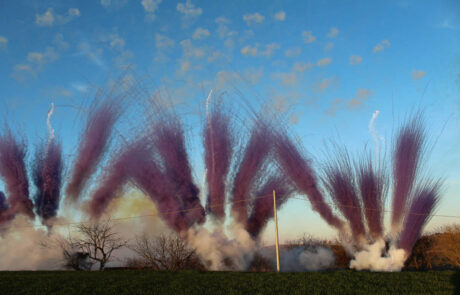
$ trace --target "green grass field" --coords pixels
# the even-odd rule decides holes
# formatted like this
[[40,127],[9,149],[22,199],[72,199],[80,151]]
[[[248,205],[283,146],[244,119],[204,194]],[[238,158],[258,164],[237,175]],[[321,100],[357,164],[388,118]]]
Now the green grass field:
[[0,272],[0,294],[173,294],[320,294],[460,294],[460,272],[446,271],[411,272],[391,273],[378,273],[347,271],[340,271],[305,273],[253,273],[231,272],[174,272],[128,271],[83,272]]

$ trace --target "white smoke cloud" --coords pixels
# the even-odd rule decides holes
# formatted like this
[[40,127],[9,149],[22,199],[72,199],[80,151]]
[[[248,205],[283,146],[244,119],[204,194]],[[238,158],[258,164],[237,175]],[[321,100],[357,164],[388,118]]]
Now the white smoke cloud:
[[[222,228],[215,228],[212,232],[205,228],[192,228],[188,230],[187,235],[188,242],[194,247],[196,248],[197,253],[203,260],[206,266],[211,270],[246,270],[254,255],[256,244],[241,224],[232,224],[230,230],[233,238],[227,237]],[[224,262],[229,259],[233,265],[229,265]]]
[[375,153],[377,162],[380,158],[381,145],[384,145],[385,141],[383,136],[380,136],[375,127],[375,122],[380,112],[379,110],[376,110],[372,115],[371,119],[368,126],[369,130],[370,133],[373,138],[375,145]]
[[55,133],[53,127],[52,129],[51,121],[50,121],[54,111],[54,103],[51,103],[51,106],[48,112],[47,117],[47,121],[46,119],[49,135],[49,141],[53,140],[55,137]]
[[[290,249],[280,249],[280,271],[285,272],[294,272],[317,271],[324,270],[334,265],[335,261],[335,256],[330,248],[319,246],[313,246],[306,249],[303,247],[297,247]],[[260,254],[271,261],[273,266],[276,266],[276,261],[275,250],[272,246],[271,248],[265,248],[260,250]]]
[[359,252],[355,253],[355,257],[350,263],[350,268],[358,270],[384,271],[388,272],[399,271],[401,270],[407,257],[407,253],[403,249],[399,249],[392,245],[389,250],[388,253],[384,253],[385,247],[385,242],[382,238],[374,243],[366,246]]

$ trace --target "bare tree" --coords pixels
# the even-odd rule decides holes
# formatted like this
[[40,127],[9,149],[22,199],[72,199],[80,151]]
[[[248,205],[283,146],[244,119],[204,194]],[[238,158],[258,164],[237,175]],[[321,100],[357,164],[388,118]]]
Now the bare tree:
[[101,221],[88,224],[84,223],[77,225],[77,230],[81,235],[80,239],[72,240],[69,238],[71,246],[79,250],[79,252],[86,254],[92,260],[99,263],[99,270],[103,271],[107,262],[109,261],[114,251],[126,246],[127,245],[127,241],[121,238],[114,230],[113,224],[109,221]]
[[143,259],[145,264],[156,270],[168,270],[173,271],[185,269],[205,269],[199,258],[196,254],[195,249],[191,248],[185,241],[176,235],[161,235],[157,238],[151,239],[144,235],[136,238],[136,243],[130,248],[134,251]]
[[437,254],[438,262],[440,264],[449,267],[460,268],[460,224],[453,224],[442,227],[442,232],[436,235],[434,243],[433,252]]

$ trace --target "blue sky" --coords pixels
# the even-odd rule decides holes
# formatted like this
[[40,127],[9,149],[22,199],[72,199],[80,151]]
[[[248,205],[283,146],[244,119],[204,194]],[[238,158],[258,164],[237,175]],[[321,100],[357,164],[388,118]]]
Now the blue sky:
[[[0,98],[1,114],[27,138],[31,146],[41,137],[46,136],[46,114],[52,101],[56,106],[52,121],[57,134],[63,139],[65,151],[71,161],[81,126],[81,117],[77,110],[91,100],[96,87],[108,88],[114,78],[129,70],[128,78],[147,78],[152,89],[164,87],[176,103],[189,110],[190,115],[184,117],[185,123],[191,131],[190,148],[197,181],[201,182],[203,171],[199,113],[204,110],[204,100],[211,89],[216,91],[231,90],[233,86],[240,90],[248,101],[258,106],[265,102],[272,109],[286,117],[292,131],[299,137],[310,154],[321,161],[325,141],[336,139],[348,146],[352,152],[359,152],[365,144],[374,145],[368,126],[373,113],[380,110],[374,126],[388,147],[395,129],[405,116],[419,108],[424,109],[434,146],[427,169],[434,175],[446,178],[445,196],[438,210],[440,214],[458,214],[460,206],[460,115],[460,53],[460,4],[456,1],[271,1],[220,1],[102,0],[98,1],[1,1],[0,6]],[[311,210],[307,202],[292,199],[280,212],[280,226],[285,238],[292,238],[305,232],[320,235],[333,233]],[[246,109],[242,100],[233,95],[235,112],[242,118]],[[433,218],[429,229],[455,219]],[[120,129],[129,124],[132,118],[126,118],[120,122]],[[271,239],[271,224],[264,235]]]

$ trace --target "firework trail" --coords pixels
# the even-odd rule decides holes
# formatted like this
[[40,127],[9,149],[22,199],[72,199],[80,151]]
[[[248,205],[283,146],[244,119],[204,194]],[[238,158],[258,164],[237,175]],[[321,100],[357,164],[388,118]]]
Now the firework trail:
[[323,219],[330,225],[342,232],[344,224],[333,212],[329,205],[325,201],[323,196],[318,186],[315,174],[311,166],[310,160],[303,156],[302,155],[299,148],[294,143],[287,135],[280,132],[276,132],[275,137],[274,144],[276,152],[276,159],[283,172],[293,181],[299,191],[307,195],[314,211],[318,212]]
[[440,182],[426,181],[423,185],[419,185],[415,190],[414,197],[411,202],[410,208],[405,218],[404,227],[399,238],[398,247],[405,250],[408,257],[411,252],[413,247],[420,236],[424,226],[429,219],[430,215],[435,208],[440,197]]
[[225,202],[226,180],[230,167],[234,148],[234,142],[232,128],[229,116],[223,113],[220,105],[214,104],[210,112],[207,110],[207,122],[204,131],[204,140],[206,176],[208,189],[207,204],[207,211],[217,218],[222,220],[225,215]]
[[372,238],[376,240],[383,237],[383,216],[384,204],[388,186],[385,170],[382,166],[376,167],[372,160],[371,155],[368,154],[363,157],[356,166],[357,166],[356,170],[357,182],[364,210],[364,214],[366,219],[369,232]]
[[329,163],[324,167],[324,174],[323,178],[324,184],[334,202],[345,218],[348,220],[354,241],[359,244],[367,238],[362,216],[361,206],[355,187],[354,175],[350,159],[348,153],[345,151],[338,151],[337,154],[336,160]]
[[[153,143],[157,153],[161,157],[164,170],[164,178],[169,179],[174,186],[174,193],[170,196],[176,196],[182,204],[180,209],[187,210],[185,214],[188,224],[196,223],[200,224],[205,221],[205,211],[200,202],[199,196],[199,189],[194,183],[186,149],[184,132],[180,120],[174,115],[166,115],[153,125]],[[199,208],[192,210],[190,208]]]
[[421,158],[424,150],[426,136],[422,121],[420,116],[415,116],[414,118],[401,127],[397,135],[396,141],[393,152],[393,189],[392,216],[391,223],[393,232],[398,231],[412,191],[417,176]]
[[246,229],[251,236],[255,239],[259,236],[261,232],[270,218],[273,218],[274,212],[274,205],[272,196],[275,189],[276,193],[277,209],[279,209],[288,199],[294,191],[294,189],[290,184],[288,179],[280,174],[275,174],[270,176],[255,193],[255,199],[252,205],[252,211],[249,217],[246,225]]
[[29,187],[26,166],[24,161],[26,154],[26,146],[24,142],[18,142],[14,137],[9,129],[6,129],[5,133],[0,136],[0,175],[4,180],[7,193],[9,197],[8,199],[10,208],[9,210],[13,216],[14,215],[21,213],[32,219],[34,218],[33,205],[32,201],[29,198]]
[[41,218],[42,221],[45,225],[49,219],[56,216],[59,205],[64,165],[62,155],[62,148],[60,143],[53,138],[47,143],[46,147],[38,148],[32,174],[33,181],[37,189],[34,199],[35,206],[37,215]]
[[269,128],[264,122],[257,122],[253,129],[249,140],[242,154],[242,159],[239,163],[236,173],[233,179],[233,187],[232,191],[233,199],[232,212],[235,219],[238,223],[246,224],[248,216],[248,204],[251,192],[258,179],[259,172],[263,170],[263,166],[271,150],[271,139]]
[[103,101],[94,103],[97,105],[91,107],[87,118],[86,125],[80,140],[77,156],[73,164],[72,175],[66,188],[66,194],[71,200],[76,201],[91,175],[95,171],[107,148],[114,125],[120,116],[122,111],[122,107],[118,99],[107,99]]

